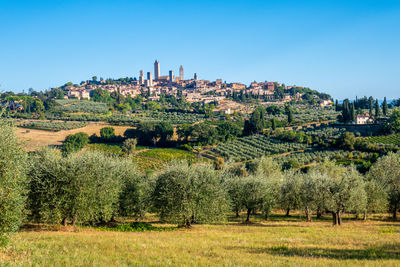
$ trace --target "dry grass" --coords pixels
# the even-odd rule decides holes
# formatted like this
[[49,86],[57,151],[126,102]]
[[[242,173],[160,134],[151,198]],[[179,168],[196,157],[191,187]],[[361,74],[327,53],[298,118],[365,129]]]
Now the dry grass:
[[258,222],[254,224],[246,225],[233,221],[224,225],[195,225],[192,229],[161,232],[142,232],[132,233],[104,232],[88,229],[80,229],[74,232],[71,228],[61,228],[57,231],[43,230],[39,231],[25,230],[14,236],[12,242],[8,248],[0,250],[0,262],[12,265],[67,266],[130,266],[134,265],[167,266],[252,266],[289,265],[304,266],[331,265],[348,266],[352,265],[375,266],[400,266],[400,223],[380,221],[346,221],[342,227],[332,227],[329,221],[306,223],[293,218],[287,221]]
[[[100,135],[100,129],[110,125],[104,124],[92,123],[87,126],[82,128],[64,131],[54,132],[39,130],[19,128],[16,129],[16,133],[17,137],[21,140],[22,146],[28,151],[33,151],[45,146],[57,146],[61,145],[66,136],[70,134],[74,134],[78,132],[84,132],[89,135],[95,134]],[[115,129],[116,135],[123,135],[126,129],[131,128],[126,126],[111,126]]]

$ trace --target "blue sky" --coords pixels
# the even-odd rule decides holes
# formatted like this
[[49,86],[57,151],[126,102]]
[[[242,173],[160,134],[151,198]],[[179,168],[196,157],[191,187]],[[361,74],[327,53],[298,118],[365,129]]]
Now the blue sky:
[[108,1],[34,1],[0,0],[0,90],[26,91],[30,87],[40,90],[58,86],[70,81],[78,83],[95,75],[102,78],[137,77],[139,70],[152,71],[155,58],[160,61],[162,74],[166,75],[170,68],[177,73],[180,64],[184,65],[186,77],[198,73],[199,78],[212,80],[220,77],[229,82],[276,81],[291,85],[301,85],[326,92],[337,98],[371,95],[377,97],[400,98],[400,1],[371,0],[279,1],[224,1],[220,0],[184,1],[124,1],[120,0]]

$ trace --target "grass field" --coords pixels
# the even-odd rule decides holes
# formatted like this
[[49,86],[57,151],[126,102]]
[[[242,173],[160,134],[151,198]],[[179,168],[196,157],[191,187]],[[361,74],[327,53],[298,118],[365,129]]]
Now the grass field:
[[[32,129],[28,130],[23,128],[16,128],[16,133],[17,137],[21,140],[21,146],[29,151],[37,150],[41,147],[48,146],[56,146],[61,145],[67,135],[72,134],[79,132],[84,132],[89,135],[95,134],[100,135],[100,129],[109,125],[104,124],[90,124],[87,126],[82,128],[70,130],[62,130],[57,132],[53,132],[40,130],[36,130]],[[123,135],[126,129],[131,127],[119,126],[112,126],[115,130],[116,135]]]
[[223,225],[195,225],[191,230],[181,229],[173,231],[124,233],[120,232],[108,232],[81,228],[74,230],[68,227],[57,231],[31,229],[22,231],[14,236],[9,247],[0,250],[0,263],[15,266],[118,266],[266,266],[318,266],[322,265],[349,266],[400,266],[400,224],[387,221],[346,221],[342,227],[332,227],[330,221],[323,221],[308,223],[300,221],[293,216],[290,220],[265,222],[260,220],[254,224],[246,225],[233,220]]

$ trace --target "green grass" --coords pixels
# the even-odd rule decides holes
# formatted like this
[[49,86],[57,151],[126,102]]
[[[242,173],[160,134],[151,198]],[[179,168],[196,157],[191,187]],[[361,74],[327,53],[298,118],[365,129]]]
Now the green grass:
[[400,145],[400,134],[391,134],[393,135],[381,136],[374,136],[366,138],[364,139],[371,143],[384,144],[389,144]]
[[165,165],[166,164],[173,161],[186,160],[194,162],[204,161],[205,162],[210,161],[205,158],[198,158],[197,155],[191,152],[183,150],[171,148],[154,148],[139,152],[138,154],[132,157],[133,161],[139,166],[139,169],[147,171],[148,170],[154,170]]
[[307,223],[299,220],[304,219],[294,216],[289,220],[272,221],[254,220],[253,224],[242,224],[240,220],[218,225],[194,225],[192,229],[178,229],[171,231],[116,232],[112,231],[102,231],[84,228],[60,227],[58,231],[51,230],[27,229],[13,236],[9,246],[0,250],[0,265],[17,266],[155,266],[327,266],[400,266],[400,222],[376,221],[345,221],[343,226],[332,228],[330,220]]
[[152,158],[167,162],[169,161],[176,160],[184,160],[182,159],[192,160],[196,159],[196,155],[188,151],[176,149],[166,148],[157,148],[153,149],[150,149],[139,153],[139,156]]

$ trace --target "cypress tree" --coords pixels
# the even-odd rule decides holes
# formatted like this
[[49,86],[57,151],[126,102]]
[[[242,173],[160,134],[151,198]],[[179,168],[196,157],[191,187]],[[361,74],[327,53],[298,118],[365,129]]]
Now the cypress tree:
[[349,119],[353,122],[357,121],[356,120],[355,110],[355,106],[354,101],[351,106],[350,113],[351,119]]
[[375,116],[376,118],[379,117],[380,113],[379,104],[378,100],[376,98],[375,109]]
[[382,107],[383,115],[386,116],[387,116],[388,108],[387,101],[386,97],[384,97],[384,101]]
[[373,100],[372,95],[369,99],[369,112],[370,116],[372,116],[373,108]]

